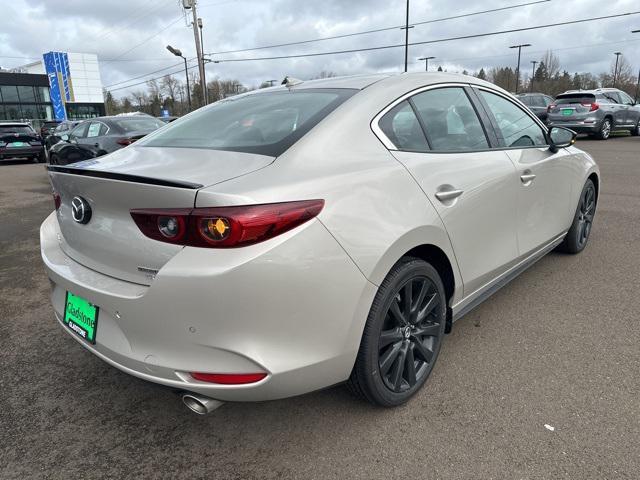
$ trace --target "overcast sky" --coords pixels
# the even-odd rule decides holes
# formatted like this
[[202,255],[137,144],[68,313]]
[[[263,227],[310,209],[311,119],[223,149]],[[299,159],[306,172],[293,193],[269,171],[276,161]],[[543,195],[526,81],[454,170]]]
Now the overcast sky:
[[[3,21],[0,30],[0,66],[10,68],[34,61],[47,51],[95,53],[99,56],[102,82],[119,97],[145,85],[114,90],[164,73],[179,70],[179,66],[125,83],[121,82],[176,64],[180,59],[172,56],[164,47],[169,44],[181,49],[188,58],[195,57],[193,33],[184,18],[179,0],[4,0]],[[404,24],[406,0],[198,0],[198,14],[203,19],[205,52],[217,52],[314,39]],[[523,50],[522,71],[529,72],[531,60],[538,60],[547,49],[555,50],[566,70],[597,73],[608,70],[615,51],[622,51],[636,70],[640,67],[640,34],[630,34],[631,30],[640,29],[640,14],[626,17],[538,30],[410,47],[409,70],[423,70],[425,64],[416,60],[425,55],[438,57],[429,66],[458,71],[516,64],[516,53],[507,46],[519,43],[532,43],[533,47]],[[417,26],[410,30],[410,42],[415,42],[553,23],[640,10],[638,0],[552,0],[545,3],[498,12]],[[385,50],[305,58],[211,64],[207,65],[207,77],[234,78],[247,85],[257,85],[265,80],[282,78],[286,75],[309,79],[324,70],[342,75],[379,71],[401,71],[405,54],[402,48]],[[404,43],[404,31],[394,30],[292,46],[212,56],[219,59],[248,58],[361,48]],[[455,2],[443,0],[411,0],[410,22],[418,22],[531,2],[535,0],[459,0]]]

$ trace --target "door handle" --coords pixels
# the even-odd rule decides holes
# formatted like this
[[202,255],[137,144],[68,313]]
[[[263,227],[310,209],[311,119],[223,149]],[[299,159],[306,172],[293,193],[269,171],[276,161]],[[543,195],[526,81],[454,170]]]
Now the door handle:
[[442,202],[444,202],[452,200],[457,198],[463,194],[463,190],[447,190],[449,191],[444,191],[438,192],[435,194],[436,198]]
[[536,177],[536,175],[534,174],[524,174],[520,176],[522,183],[526,185],[532,182]]
[[94,143],[94,147],[97,147],[95,148],[99,147],[99,143]]

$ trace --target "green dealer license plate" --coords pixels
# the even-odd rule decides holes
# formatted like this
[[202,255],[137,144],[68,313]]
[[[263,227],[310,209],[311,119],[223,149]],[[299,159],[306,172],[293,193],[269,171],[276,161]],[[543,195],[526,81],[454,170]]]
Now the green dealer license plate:
[[569,116],[573,114],[574,112],[574,110],[572,109],[563,109],[562,111],[562,115],[567,116]]
[[98,308],[86,300],[67,291],[65,309],[64,324],[82,338],[95,345],[98,315]]
[[22,147],[26,146],[26,143],[22,142],[11,142],[13,143],[9,143],[8,146],[9,147],[13,148],[14,147]]

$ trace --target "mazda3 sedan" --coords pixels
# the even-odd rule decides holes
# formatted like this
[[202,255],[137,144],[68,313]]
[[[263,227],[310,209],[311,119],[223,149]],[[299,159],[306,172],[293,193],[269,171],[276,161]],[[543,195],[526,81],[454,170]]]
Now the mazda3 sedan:
[[489,83],[467,76],[437,73],[345,77],[303,82],[287,79],[286,85],[232,97],[195,111],[117,152],[70,166],[48,166],[56,208],[41,226],[41,253],[51,282],[53,310],[61,327],[89,351],[126,373],[182,391],[185,404],[198,413],[207,413],[226,401],[261,401],[302,394],[343,382],[356,394],[376,405],[390,407],[407,402],[425,383],[436,362],[445,335],[456,321],[553,248],[576,254],[585,248],[590,234],[600,187],[599,169],[591,157],[574,146],[575,133],[560,127],[549,130],[513,96]]

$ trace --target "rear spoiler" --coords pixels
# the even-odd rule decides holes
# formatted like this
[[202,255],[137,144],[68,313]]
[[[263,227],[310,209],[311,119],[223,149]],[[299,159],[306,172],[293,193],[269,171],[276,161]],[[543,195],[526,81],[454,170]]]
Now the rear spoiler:
[[204,187],[204,185],[189,182],[168,180],[154,178],[113,172],[64,166],[50,165],[46,167],[48,171],[67,174],[85,176],[136,183],[178,188],[191,189],[196,190]]

